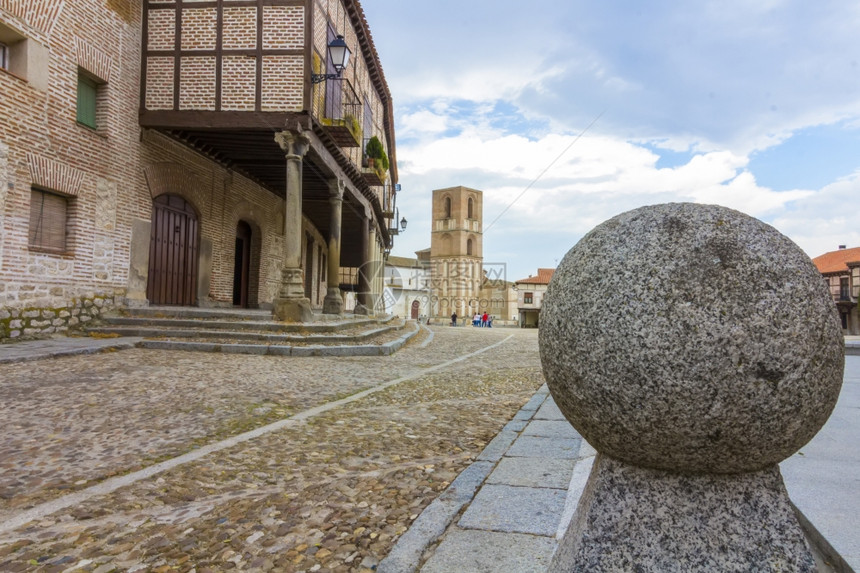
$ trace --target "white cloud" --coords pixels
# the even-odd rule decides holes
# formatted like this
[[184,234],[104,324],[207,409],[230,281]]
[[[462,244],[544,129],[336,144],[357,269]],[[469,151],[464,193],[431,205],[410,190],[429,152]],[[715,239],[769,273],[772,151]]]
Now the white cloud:
[[[665,2],[639,7],[615,0],[603,2],[532,0],[528,20],[518,16],[520,5],[506,0],[401,4],[393,0],[364,1],[395,101],[400,177],[405,189],[398,204],[410,221],[409,232],[398,237],[397,250],[404,253],[429,246],[430,190],[460,184],[485,190],[485,223],[515,202],[485,238],[485,256],[503,255],[525,266],[516,273],[523,276],[553,261],[594,225],[629,208],[669,201],[694,201],[721,204],[769,221],[814,256],[842,244],[860,245],[860,227],[852,216],[860,189],[860,174],[812,189],[773,190],[757,181],[773,181],[750,166],[751,154],[786,142],[801,130],[827,125],[849,130],[860,127],[860,42],[855,41],[860,22],[860,4],[839,0],[794,0]],[[652,149],[679,152],[675,167],[657,168],[659,157]],[[605,109],[605,113],[581,141],[568,148],[576,134]],[[523,195],[523,191],[561,153],[561,158]],[[498,116],[510,112],[509,122]]]

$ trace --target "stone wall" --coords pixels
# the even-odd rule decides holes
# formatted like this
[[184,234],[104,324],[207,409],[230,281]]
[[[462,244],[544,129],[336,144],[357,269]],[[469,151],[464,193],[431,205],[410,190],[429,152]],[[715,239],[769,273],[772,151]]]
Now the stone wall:
[[[0,340],[14,340],[35,338],[53,334],[60,334],[83,327],[114,306],[117,298],[114,293],[89,293],[81,297],[71,299],[66,306],[56,307],[32,306],[0,308]],[[29,286],[24,288],[36,296],[41,293]]]

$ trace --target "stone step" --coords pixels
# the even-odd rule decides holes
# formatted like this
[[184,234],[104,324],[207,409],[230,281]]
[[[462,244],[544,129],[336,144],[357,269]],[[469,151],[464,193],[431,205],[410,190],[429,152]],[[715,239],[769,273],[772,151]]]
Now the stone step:
[[179,321],[181,325],[173,324],[164,326],[139,324],[91,327],[87,329],[88,333],[104,335],[129,336],[149,338],[190,338],[238,341],[252,341],[271,344],[314,344],[323,345],[356,344],[378,336],[403,329],[406,323],[402,320],[387,324],[380,325],[375,322],[363,324],[361,328],[349,333],[281,333],[268,332],[264,327],[258,331],[251,330],[250,325],[244,324],[239,330],[236,323],[218,323],[212,326],[190,321]]
[[169,318],[202,319],[243,320],[250,320],[261,321],[272,320],[272,310],[233,308],[210,308],[167,306],[150,306],[138,308],[124,308],[119,311],[120,316],[132,318]]
[[159,315],[140,316],[104,315],[100,321],[105,325],[124,327],[151,328],[156,327],[173,329],[216,330],[226,330],[237,331],[242,330],[280,332],[313,332],[317,333],[334,332],[349,329],[366,327],[390,323],[394,317],[345,319],[338,321],[334,321],[307,323],[282,323],[271,320],[233,319],[226,318],[222,315],[195,318],[181,317],[167,317]]
[[[307,344],[301,345],[287,344],[249,343],[227,341],[211,342],[146,339],[139,342],[138,347],[150,349],[207,352],[218,352],[238,354],[305,357],[318,356],[389,356],[396,352],[420,331],[420,326],[414,322],[405,326],[407,331],[395,339],[375,344],[330,345],[316,344]],[[397,331],[392,328],[389,333]]]

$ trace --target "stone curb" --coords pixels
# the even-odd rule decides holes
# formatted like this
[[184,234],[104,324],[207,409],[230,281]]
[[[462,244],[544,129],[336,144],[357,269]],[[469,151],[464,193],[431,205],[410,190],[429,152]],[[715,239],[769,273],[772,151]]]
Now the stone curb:
[[478,490],[496,467],[499,461],[549,395],[549,391],[544,384],[535,394],[518,412],[514,417],[484,449],[472,464],[460,473],[444,492],[427,507],[400,538],[386,557],[381,561],[376,569],[377,573],[412,573],[417,570],[421,559],[427,548],[441,537],[464,507],[472,502]]
[[801,528],[806,537],[807,541],[812,547],[814,555],[817,552],[820,557],[825,560],[835,573],[855,573],[855,571],[833,547],[830,542],[826,539],[796,505],[792,501],[791,506],[797,518]]
[[304,357],[325,356],[329,357],[372,356],[389,356],[393,354],[420,332],[420,328],[415,327],[411,331],[392,341],[379,345],[335,346],[281,346],[262,344],[230,344],[199,342],[191,342],[171,340],[141,340],[137,346],[148,349],[228,353],[239,354]]

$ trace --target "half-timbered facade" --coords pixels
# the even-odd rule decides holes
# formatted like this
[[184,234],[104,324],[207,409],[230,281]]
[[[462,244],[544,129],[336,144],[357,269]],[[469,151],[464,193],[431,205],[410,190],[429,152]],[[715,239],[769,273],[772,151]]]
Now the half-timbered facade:
[[843,331],[848,335],[860,335],[860,279],[860,247],[848,248],[842,244],[838,250],[825,253],[813,259],[813,262],[821,273],[829,288],[836,306]]
[[[343,313],[346,291],[356,291],[357,312],[374,312],[382,289],[382,253],[391,246],[397,170],[391,98],[360,2],[353,0],[0,0],[0,91],[0,272],[0,339],[65,329],[76,307],[101,307],[113,304],[264,307],[286,320],[308,320],[311,312]],[[333,72],[327,45],[341,35],[352,55],[339,78],[313,83],[312,75]],[[382,146],[385,162],[367,157],[370,139]]]

